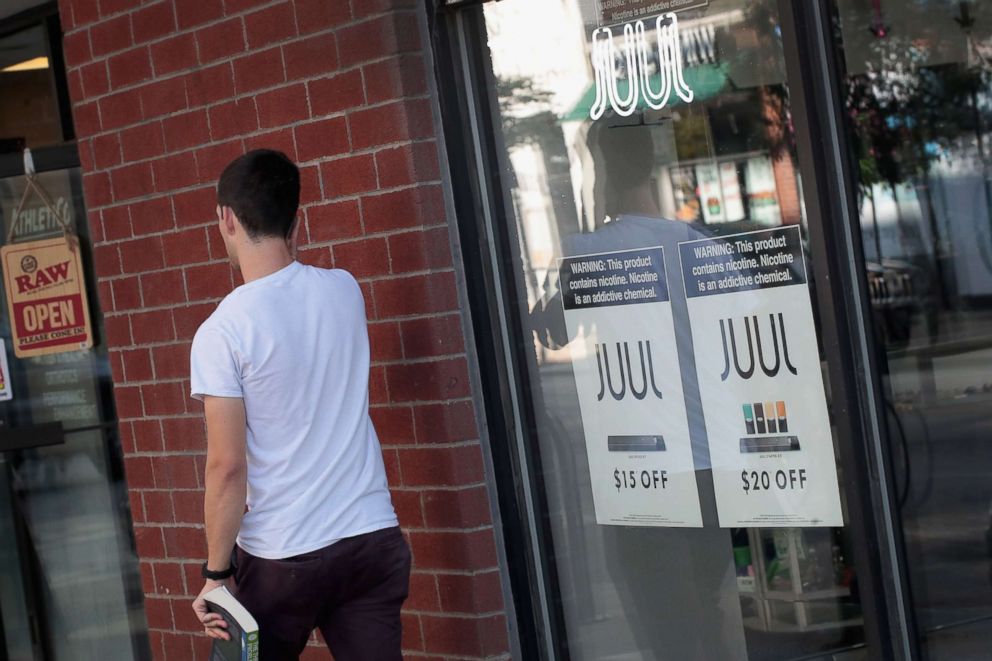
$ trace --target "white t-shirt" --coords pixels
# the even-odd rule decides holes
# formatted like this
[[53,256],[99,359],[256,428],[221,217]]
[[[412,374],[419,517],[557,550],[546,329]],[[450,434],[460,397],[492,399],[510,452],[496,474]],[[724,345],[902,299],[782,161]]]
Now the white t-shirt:
[[191,351],[191,389],[193,398],[202,399],[204,395],[244,398],[247,418],[248,510],[242,521],[237,543],[250,554],[267,559],[281,559],[323,548],[341,539],[397,525],[378,439],[367,410],[370,357],[364,302],[359,285],[346,271],[315,268],[295,262],[278,271],[235,288],[196,332]]

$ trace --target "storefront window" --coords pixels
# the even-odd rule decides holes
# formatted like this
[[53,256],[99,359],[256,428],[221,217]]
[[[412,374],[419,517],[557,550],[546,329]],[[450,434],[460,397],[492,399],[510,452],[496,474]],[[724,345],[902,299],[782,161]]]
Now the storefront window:
[[[534,465],[550,532],[548,572],[555,574],[565,644],[571,659],[732,659],[865,658],[863,616],[843,494],[824,366],[834,359],[819,349],[815,291],[794,138],[776,2],[769,0],[714,0],[691,3],[506,0],[485,5],[485,24],[498,91],[504,165],[512,204],[513,284],[522,325],[511,329],[528,347],[525,390],[535,420]],[[663,4],[691,7],[675,14],[656,13]]]
[[0,154],[19,151],[27,147],[32,148],[55,145],[63,140],[61,123],[45,27],[38,25],[33,27],[0,37],[0,89],[4,90],[0,98]]
[[838,53],[846,70],[841,91],[846,105],[849,138],[856,158],[859,207],[877,344],[882,354],[890,449],[897,478],[897,496],[906,549],[906,563],[917,626],[926,658],[935,661],[986,658],[992,629],[992,519],[990,515],[992,460],[987,434],[992,420],[992,147],[992,7],[986,2],[838,1],[834,3]]
[[41,173],[37,179],[51,199],[54,209],[32,196],[15,219],[14,215],[26,186],[25,176],[0,179],[0,228],[17,245],[53,237],[61,241],[63,234],[55,214],[67,219],[78,235],[89,290],[90,314],[98,338],[93,348],[21,358],[15,355],[5,291],[0,335],[8,367],[1,387],[13,396],[0,404],[0,658],[21,661],[40,659],[143,659],[147,648],[141,604],[138,564],[130,531],[128,503],[110,391],[111,376],[96,303],[79,169]]

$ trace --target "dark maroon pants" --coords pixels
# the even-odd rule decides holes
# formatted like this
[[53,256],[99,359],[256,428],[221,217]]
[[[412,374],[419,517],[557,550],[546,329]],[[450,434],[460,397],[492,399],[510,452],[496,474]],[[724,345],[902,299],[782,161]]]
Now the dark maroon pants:
[[260,624],[260,661],[298,660],[313,629],[319,628],[336,661],[392,661],[401,659],[401,607],[408,594],[411,557],[409,548],[398,526],[341,540],[320,550],[281,560],[261,559],[237,547],[235,579],[238,598]]

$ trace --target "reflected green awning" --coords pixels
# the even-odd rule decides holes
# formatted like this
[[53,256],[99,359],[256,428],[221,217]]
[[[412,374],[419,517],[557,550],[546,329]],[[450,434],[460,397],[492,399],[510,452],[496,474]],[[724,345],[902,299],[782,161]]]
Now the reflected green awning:
[[[684,69],[684,78],[687,85],[694,93],[694,102],[706,100],[715,96],[723,90],[728,80],[725,63],[718,65],[706,65]],[[573,108],[561,117],[561,121],[581,121],[589,118],[589,112],[596,98],[596,87],[594,82]],[[618,91],[621,96],[626,96],[628,89],[628,82],[621,79],[618,83]],[[676,107],[684,103],[673,93],[674,102],[670,101],[669,107]],[[661,85],[660,76],[652,76],[652,86],[656,89]],[[650,109],[641,98],[640,109]]]

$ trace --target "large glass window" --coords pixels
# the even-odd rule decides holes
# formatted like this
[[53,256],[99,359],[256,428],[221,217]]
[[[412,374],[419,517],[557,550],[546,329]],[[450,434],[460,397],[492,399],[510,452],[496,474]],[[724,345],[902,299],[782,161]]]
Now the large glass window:
[[[24,256],[8,261],[21,267],[16,295],[38,294],[34,300],[17,303],[13,320],[8,307],[8,288],[0,288],[0,352],[4,368],[0,382],[0,660],[37,661],[52,659],[148,659],[147,628],[142,608],[141,577],[131,528],[129,502],[112,394],[111,369],[102,327],[78,154],[73,139],[57,9],[52,3],[0,21],[0,247],[21,246]],[[35,349],[68,336],[84,316],[82,306],[58,283],[63,262],[54,261],[50,271],[36,241],[52,240],[64,251],[61,219],[67,223],[80,261],[92,330],[92,348],[82,341],[55,353],[15,352],[12,325],[35,335]],[[49,199],[29,194],[20,152],[27,147],[35,151],[35,161],[44,170],[34,177]]]
[[[485,23],[499,98],[502,160],[510,186],[512,263],[508,278],[522,324],[509,330],[529,347],[521,376],[535,426],[530,448],[550,536],[546,571],[554,575],[567,650],[572,659],[762,659],[867,658],[859,579],[845,522],[851,519],[837,477],[843,475],[825,382],[828,357],[818,347],[814,281],[817,275],[804,255],[808,240],[776,1],[770,0],[712,0],[705,2],[584,2],[577,0],[506,0],[485,5]],[[670,6],[688,7],[671,17],[656,12]],[[708,295],[738,286],[743,294]],[[757,254],[774,244],[787,252]]]
[[[130,529],[129,506],[112,403],[110,370],[96,300],[79,170],[75,168],[37,175],[57,210],[78,233],[90,290],[91,315],[98,339],[93,349],[24,358],[15,357],[6,299],[0,300],[0,337],[6,352],[12,400],[0,402],[0,659],[27,661],[38,659],[141,659],[148,654],[137,558]],[[39,198],[31,198],[15,220],[14,215],[26,184],[24,176],[0,179],[0,225],[5,238],[11,231],[15,243],[63,236],[53,212]]]
[[897,476],[898,505],[906,544],[906,564],[917,623],[926,657],[935,661],[988,658],[992,626],[992,488],[992,293],[992,135],[992,5],[984,1],[947,2],[838,0],[834,3],[837,44],[845,71],[842,90],[856,163],[861,225],[878,346],[883,359],[888,439]]

